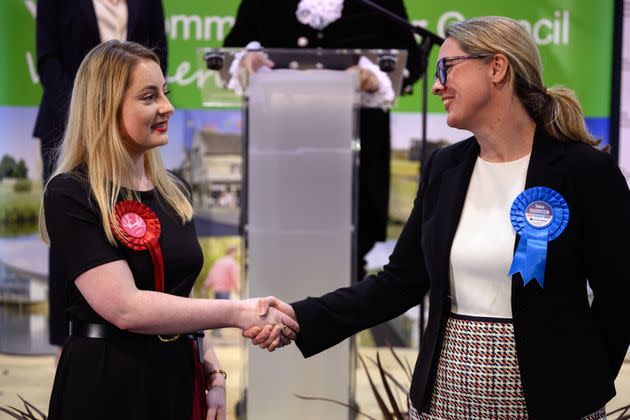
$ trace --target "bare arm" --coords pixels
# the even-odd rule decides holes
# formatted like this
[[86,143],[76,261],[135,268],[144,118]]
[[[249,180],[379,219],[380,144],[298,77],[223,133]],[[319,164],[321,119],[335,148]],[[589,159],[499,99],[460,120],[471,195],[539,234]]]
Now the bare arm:
[[[131,272],[126,262],[119,260],[95,267],[81,274],[74,282],[89,304],[99,315],[119,328],[145,334],[179,334],[193,331],[227,327],[236,327],[241,329],[272,324],[285,325],[296,333],[300,328],[294,320],[274,309],[268,312],[258,307],[259,299],[250,299],[239,301],[192,299],[153,291],[139,290],[136,286]],[[295,333],[289,333],[289,338],[294,337]]]

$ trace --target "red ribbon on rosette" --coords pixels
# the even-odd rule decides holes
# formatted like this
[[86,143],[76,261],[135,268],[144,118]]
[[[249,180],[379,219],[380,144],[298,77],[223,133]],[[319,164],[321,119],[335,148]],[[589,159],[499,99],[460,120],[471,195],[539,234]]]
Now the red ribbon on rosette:
[[[127,247],[135,251],[141,251],[148,250],[152,259],[154,270],[155,291],[164,292],[164,266],[163,255],[158,241],[161,230],[161,226],[159,220],[153,211],[147,206],[137,201],[127,200],[117,203],[114,210],[116,221],[120,229],[113,229],[115,235],[119,241]],[[206,382],[203,373],[203,366],[199,355],[200,349],[196,340],[191,340],[194,364],[192,420],[204,420],[207,412],[205,396]],[[162,342],[169,342],[177,340],[180,336],[176,335],[168,338],[157,335]]]
[[153,263],[154,271],[155,290],[159,292],[164,292],[164,268],[163,255],[158,241],[161,230],[161,226],[159,220],[153,211],[147,206],[137,201],[131,200],[126,200],[117,203],[114,210],[116,222],[120,229],[113,228],[113,231],[118,240],[127,247],[135,251],[141,251],[148,250]]

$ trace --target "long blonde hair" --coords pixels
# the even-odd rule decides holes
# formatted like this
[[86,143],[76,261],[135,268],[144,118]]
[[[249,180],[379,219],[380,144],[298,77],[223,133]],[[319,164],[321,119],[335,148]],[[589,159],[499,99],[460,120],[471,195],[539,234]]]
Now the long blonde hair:
[[492,55],[500,53],[507,57],[510,64],[508,68],[508,82],[533,120],[538,124],[542,125],[549,135],[559,141],[576,141],[593,145],[600,144],[598,140],[589,133],[586,127],[581,106],[574,92],[568,88],[556,86],[547,89],[543,84],[541,60],[538,49],[532,37],[518,22],[510,18],[495,16],[486,16],[455,23],[447,28],[445,36],[454,39],[467,54],[476,55]]
[[[157,55],[150,50],[135,43],[112,40],[98,45],[87,54],[80,66],[76,76],[72,93],[67,126],[59,152],[56,169],[51,177],[63,173],[84,173],[92,196],[100,211],[103,228],[109,242],[116,245],[112,227],[119,229],[113,216],[114,207],[119,198],[140,200],[137,194],[127,187],[132,187],[132,160],[124,144],[120,121],[123,98],[131,82],[131,73],[139,62],[150,60],[160,64]],[[192,220],[193,210],[182,181],[166,171],[158,149],[153,149],[144,153],[144,164],[146,173],[163,199],[174,211],[183,223]],[[40,215],[40,231],[43,239],[50,244],[46,226],[42,199]]]

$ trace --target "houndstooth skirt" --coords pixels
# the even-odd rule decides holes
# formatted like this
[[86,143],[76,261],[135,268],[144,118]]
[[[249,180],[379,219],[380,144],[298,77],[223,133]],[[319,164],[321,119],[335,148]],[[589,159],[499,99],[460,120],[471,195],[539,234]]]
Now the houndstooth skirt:
[[[409,420],[466,419],[528,419],[520,375],[514,337],[514,330],[511,320],[480,318],[451,314],[445,329],[443,344],[437,369],[436,379],[427,413],[419,413],[410,402]],[[606,420],[605,412],[603,408],[581,420]]]

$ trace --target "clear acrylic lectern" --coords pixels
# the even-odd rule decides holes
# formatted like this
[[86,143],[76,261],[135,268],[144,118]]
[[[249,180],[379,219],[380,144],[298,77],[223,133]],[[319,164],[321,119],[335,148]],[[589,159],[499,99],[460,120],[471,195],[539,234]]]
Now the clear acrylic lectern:
[[[355,262],[358,156],[360,144],[357,133],[359,100],[357,71],[344,71],[355,64],[362,55],[375,60],[390,60],[386,64],[396,93],[400,92],[402,70],[405,64],[406,52],[373,50],[269,50],[263,50],[279,68],[258,72],[250,76],[244,99],[245,124],[243,146],[244,160],[242,221],[245,249],[245,270],[249,296],[275,296],[289,302],[320,294],[353,284],[356,269]],[[271,353],[248,344],[246,411],[248,419],[332,419],[353,418],[348,408],[326,402],[301,400],[295,396],[322,397],[353,404],[354,394],[355,351],[354,340],[347,340],[320,354],[305,360],[294,344]],[[206,59],[223,59],[223,81],[234,50],[205,50]],[[205,91],[204,103],[217,105],[217,89]]]

